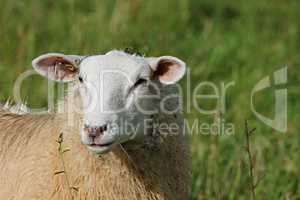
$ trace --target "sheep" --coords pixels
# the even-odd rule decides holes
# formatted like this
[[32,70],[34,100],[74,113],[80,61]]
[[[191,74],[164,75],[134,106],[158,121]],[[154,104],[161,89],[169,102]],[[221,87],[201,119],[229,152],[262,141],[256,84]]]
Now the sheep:
[[[152,57],[143,57],[114,50],[102,55],[92,56],[80,56],[51,53],[42,55],[32,61],[34,69],[40,74],[51,80],[62,82],[69,82],[71,88],[64,99],[58,105],[63,112],[37,114],[29,112],[17,113],[10,112],[8,106],[0,108],[0,199],[90,199],[113,200],[125,199],[136,200],[179,200],[188,199],[190,176],[189,160],[190,154],[181,111],[180,99],[175,83],[182,78],[185,72],[185,63],[177,58],[172,56]],[[122,120],[137,127],[134,131],[127,131],[121,130],[125,125],[120,123]],[[178,124],[178,130],[160,129],[159,124]],[[119,125],[112,128],[112,124]],[[80,108],[78,112],[77,104]]]

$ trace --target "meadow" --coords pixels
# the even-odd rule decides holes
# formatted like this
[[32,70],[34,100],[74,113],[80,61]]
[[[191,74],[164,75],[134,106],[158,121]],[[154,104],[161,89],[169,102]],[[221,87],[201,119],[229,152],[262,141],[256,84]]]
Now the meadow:
[[[24,1],[8,0],[0,0],[0,101],[3,102],[12,96],[14,82],[21,73],[31,68],[31,60],[39,55],[48,52],[59,52],[83,55],[100,54],[110,50],[130,48],[147,56],[174,55],[187,62],[190,74],[180,82],[184,89],[184,101],[185,115],[190,127],[195,122],[210,124],[231,124],[235,130],[228,135],[223,131],[208,130],[204,133],[195,129],[190,132],[192,159],[192,178],[190,199],[252,199],[251,183],[255,183],[255,199],[300,199],[300,139],[299,135],[300,125],[300,105],[297,101],[300,97],[300,0],[254,0],[250,1],[236,0],[232,1],[220,0],[153,0],[149,1],[133,0],[124,1],[120,0],[89,0],[85,1],[73,0],[56,1],[44,0],[28,0]],[[251,92],[255,85],[266,76],[273,77],[273,73],[287,66],[287,84],[279,87],[287,90],[287,129],[284,133],[277,131],[263,123],[251,110]],[[25,82],[22,91],[22,98],[26,100],[29,106],[35,108],[47,105],[47,82],[39,76],[35,76]],[[258,113],[273,119],[275,114],[275,92],[279,88],[274,86],[254,95],[253,102]],[[225,102],[214,98],[190,98],[189,92],[193,93],[198,84],[207,81],[217,86],[218,91],[222,91],[222,84],[232,84],[226,91]],[[250,137],[254,181],[251,180],[249,161],[246,147],[245,120],[248,120],[249,129],[256,128]],[[205,86],[199,93],[208,95],[215,91]],[[208,115],[195,108],[195,103],[205,110],[216,110]],[[190,87],[186,84],[190,78]]]

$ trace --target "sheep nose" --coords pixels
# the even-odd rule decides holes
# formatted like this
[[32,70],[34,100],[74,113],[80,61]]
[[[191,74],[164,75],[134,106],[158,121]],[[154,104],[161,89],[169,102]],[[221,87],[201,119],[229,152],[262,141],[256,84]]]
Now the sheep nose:
[[88,125],[84,125],[84,131],[87,133],[88,137],[92,138],[93,139],[102,135],[103,135],[103,133],[107,130],[107,126],[106,124],[102,126],[95,126],[93,127]]

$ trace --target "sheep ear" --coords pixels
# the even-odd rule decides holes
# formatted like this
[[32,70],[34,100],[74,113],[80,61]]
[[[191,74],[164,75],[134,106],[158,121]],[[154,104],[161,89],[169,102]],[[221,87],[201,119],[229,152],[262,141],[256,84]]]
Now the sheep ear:
[[78,67],[82,58],[84,58],[82,56],[68,55],[66,55],[58,53],[49,53],[40,56],[36,58],[32,61],[33,68],[40,74],[47,77],[51,80],[62,82],[66,82],[73,81],[75,78],[78,72]]
[[161,56],[163,57],[153,58],[147,58],[147,60],[150,66],[154,72],[154,76],[158,78],[161,83],[165,84],[173,84],[180,80],[184,75],[186,70],[186,64],[181,60],[175,57],[169,56]]

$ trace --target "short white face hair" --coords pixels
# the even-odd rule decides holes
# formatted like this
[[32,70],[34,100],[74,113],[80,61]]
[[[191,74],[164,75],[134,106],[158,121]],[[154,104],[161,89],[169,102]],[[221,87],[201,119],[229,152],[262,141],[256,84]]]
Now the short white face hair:
[[[98,154],[106,152],[115,144],[122,143],[134,138],[145,132],[144,121],[150,118],[149,110],[153,109],[153,100],[139,97],[151,94],[151,88],[154,82],[163,86],[164,85],[174,84],[184,76],[186,69],[185,63],[179,59],[171,56],[153,57],[144,57],[132,55],[119,51],[114,50],[102,55],[88,56],[66,55],[58,53],[50,53],[42,55],[33,60],[32,65],[37,72],[51,80],[62,82],[74,82],[78,83],[81,99],[83,106],[83,126],[80,133],[82,142],[91,151]],[[134,126],[134,131],[124,131],[124,122]]]

